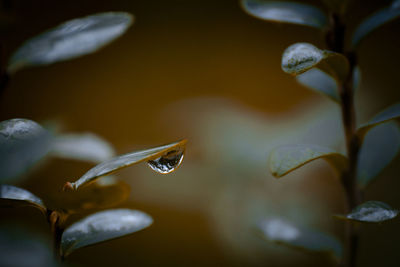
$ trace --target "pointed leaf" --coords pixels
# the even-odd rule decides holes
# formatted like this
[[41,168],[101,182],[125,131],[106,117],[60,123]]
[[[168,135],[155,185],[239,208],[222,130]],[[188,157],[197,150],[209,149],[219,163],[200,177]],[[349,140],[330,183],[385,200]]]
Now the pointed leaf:
[[321,50],[313,45],[308,43],[295,43],[287,48],[284,52],[282,58],[282,62],[281,64],[283,71],[289,74],[296,75],[303,73],[312,68],[318,68],[337,79],[337,80],[341,81],[346,80],[349,69],[349,64],[347,59],[341,54],[325,50]]
[[373,128],[366,134],[359,153],[357,168],[357,180],[360,187],[366,187],[394,158],[398,154],[400,147],[400,130],[398,124],[392,121],[388,121]]
[[327,253],[331,255],[338,260],[342,257],[342,247],[339,241],[335,238],[325,233],[299,226],[297,226],[280,218],[270,218],[272,219],[267,219],[261,222],[260,227],[266,239],[289,247],[295,248],[312,252]]
[[63,158],[81,160],[95,163],[99,163],[108,159],[109,159],[115,155],[114,151],[111,145],[106,141],[96,135],[89,133],[85,133],[83,134],[67,134],[56,137],[54,140],[52,148],[52,155],[57,156]]
[[150,216],[140,211],[125,209],[116,209],[112,210],[107,210],[93,214],[75,223],[66,229],[62,236],[61,245],[61,253],[63,256],[67,256],[76,249],[101,242],[134,233],[151,225],[153,221]]
[[31,206],[35,207],[39,209],[44,213],[46,213],[46,208],[42,200],[41,199],[30,192],[24,189],[10,185],[0,185],[0,205],[4,204],[12,206]]
[[133,17],[129,13],[121,12],[107,12],[93,15],[68,21],[40,35],[29,40],[20,47],[12,56],[8,65],[8,72],[13,73],[23,68],[30,66],[45,65],[65,60],[76,58],[80,56],[95,52],[120,36],[127,30],[132,23]]
[[35,122],[27,119],[12,119],[0,122],[0,182],[8,181],[16,178],[24,173],[47,154],[50,148],[52,137],[45,129]]
[[334,150],[328,148],[315,145],[300,144],[298,145],[288,145],[279,147],[273,150],[272,151],[269,158],[269,165],[271,173],[277,178],[281,177],[311,161],[321,158],[326,160],[334,166],[339,171],[344,169],[347,165],[347,159],[344,155],[334,151]]
[[329,75],[322,71],[318,69],[311,69],[301,74],[296,76],[296,79],[300,84],[326,96],[336,102],[341,102],[338,94],[338,87],[336,81]]
[[397,103],[387,108],[379,113],[369,121],[365,124],[360,127],[357,131],[357,135],[362,139],[367,132],[368,131],[373,127],[379,124],[389,121],[389,120],[398,119],[400,118],[400,103]]
[[259,0],[242,0],[241,4],[244,11],[253,16],[257,18],[269,21],[288,23],[298,24],[322,29],[328,25],[328,21],[326,15],[320,10],[316,7],[304,4],[292,2],[273,1]]
[[74,183],[67,183],[64,188],[77,190],[80,187],[88,184],[96,180],[98,178],[113,173],[118,170],[144,161],[148,161],[151,168],[160,173],[168,173],[173,171],[178,168],[183,158],[183,157],[187,140],[183,140],[177,142],[149,149],[134,152],[115,157],[96,166],[90,170]]
[[378,223],[386,221],[394,218],[398,215],[399,211],[392,208],[387,204],[383,202],[377,201],[368,201],[354,208],[349,215],[341,216],[335,216],[340,219],[360,222],[373,223]]
[[369,34],[381,26],[399,17],[400,15],[400,2],[395,0],[391,5],[384,8],[378,11],[367,18],[357,27],[353,35],[352,40],[352,45],[354,48],[358,46],[363,39]]

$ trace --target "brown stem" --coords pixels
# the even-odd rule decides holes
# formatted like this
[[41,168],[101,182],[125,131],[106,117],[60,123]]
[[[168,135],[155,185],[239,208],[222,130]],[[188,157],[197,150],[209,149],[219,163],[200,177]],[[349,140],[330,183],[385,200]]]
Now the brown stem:
[[[346,211],[349,212],[354,208],[361,203],[361,192],[357,185],[356,176],[357,178],[357,166],[359,150],[359,141],[356,132],[356,117],[354,104],[353,75],[354,68],[356,64],[356,57],[354,53],[345,53],[345,46],[344,41],[346,28],[340,16],[336,14],[331,14],[331,28],[326,37],[328,48],[336,52],[345,54],[350,64],[349,73],[346,80],[341,82],[339,87],[339,91],[341,102],[341,109],[347,152],[349,163],[348,167],[341,175],[341,181],[345,191],[346,199]],[[356,266],[356,262],[359,237],[358,231],[352,223],[348,222],[346,226],[346,245],[344,258],[340,266],[352,267]]]
[[61,239],[63,231],[63,230],[60,225],[63,219],[63,214],[60,213],[56,211],[49,211],[48,219],[50,224],[51,231],[53,234],[53,244],[54,254],[55,258],[62,260],[61,252],[60,249]]

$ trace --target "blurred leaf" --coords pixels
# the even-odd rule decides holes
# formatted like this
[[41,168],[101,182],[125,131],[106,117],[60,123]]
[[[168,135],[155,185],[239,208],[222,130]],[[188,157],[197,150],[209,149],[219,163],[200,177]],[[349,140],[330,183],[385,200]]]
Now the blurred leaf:
[[379,113],[375,116],[369,121],[361,126],[357,131],[357,135],[362,139],[363,139],[366,133],[373,127],[374,127],[379,124],[386,122],[390,120],[397,119],[400,117],[400,103],[397,103],[387,108]]
[[261,222],[260,227],[266,239],[274,242],[280,244],[290,247],[308,251],[310,252],[327,253],[334,257],[337,261],[342,257],[342,247],[340,243],[336,238],[325,233],[319,232],[319,231],[297,226],[280,218],[270,218],[272,219],[267,219]]
[[398,124],[392,121],[390,121],[374,127],[366,134],[362,145],[360,149],[357,167],[357,181],[361,187],[365,187],[389,164],[397,154],[400,148],[400,130]]
[[346,79],[349,69],[349,64],[347,59],[341,54],[325,50],[321,50],[313,45],[308,43],[296,43],[286,48],[283,54],[281,65],[284,72],[294,75],[298,75],[312,68],[318,68],[337,79],[337,80],[342,81]]
[[75,250],[79,248],[131,234],[147,227],[151,225],[153,221],[150,216],[140,211],[125,209],[115,209],[113,210],[107,210],[93,214],[75,223],[66,229],[62,236],[61,245],[61,252],[64,257],[67,256]]
[[76,58],[80,56],[95,52],[122,35],[128,28],[132,24],[133,18],[129,13],[121,12],[106,12],[72,20],[66,22],[25,42],[12,56],[9,62],[7,69],[9,73],[13,73],[23,68],[30,66],[46,65],[60,61]]
[[95,163],[99,163],[108,159],[115,155],[114,151],[111,145],[106,141],[96,135],[89,133],[85,133],[83,134],[68,134],[57,136],[54,140],[52,148],[52,155],[54,155],[63,158],[80,160],[87,161]]
[[149,149],[134,152],[115,157],[96,166],[90,170],[74,183],[68,183],[63,187],[66,189],[71,189],[75,190],[96,180],[98,178],[113,173],[118,170],[147,160],[150,167],[157,172],[164,174],[172,172],[178,168],[183,159],[186,144],[187,140],[183,140],[177,142]]
[[9,181],[23,174],[31,167],[46,155],[50,149],[52,137],[45,129],[35,122],[27,119],[12,119],[0,122],[0,182]]
[[15,206],[32,206],[37,208],[41,210],[45,214],[47,209],[41,199],[30,192],[24,189],[10,185],[0,185],[0,205]]
[[357,47],[361,41],[369,34],[381,26],[395,19],[400,16],[400,1],[394,0],[391,5],[379,10],[364,20],[356,29],[353,35],[352,40],[352,46]]
[[300,84],[326,96],[336,102],[341,102],[338,94],[338,87],[336,81],[330,76],[324,72],[318,69],[311,69],[301,74],[296,76],[296,79]]
[[51,192],[47,195],[47,199],[51,199],[51,203],[49,203],[49,208],[54,209],[62,208],[70,213],[76,213],[91,209],[102,209],[114,207],[128,199],[130,192],[130,188],[128,184],[111,176],[105,176],[98,179],[92,184],[77,191],[71,192],[62,192],[62,193],[55,191]]
[[49,242],[45,242],[40,238],[32,234],[21,229],[8,226],[1,226],[0,231],[0,266],[9,267],[49,267],[58,266],[54,258]]
[[352,83],[353,88],[353,92],[355,92],[359,89],[361,82],[362,77],[361,75],[361,71],[359,67],[357,65],[353,70],[353,85]]
[[378,223],[386,221],[394,218],[398,215],[398,211],[392,208],[387,204],[383,202],[377,201],[368,201],[353,209],[350,214],[343,216],[334,216],[340,219],[361,222],[374,223]]
[[344,155],[334,151],[332,149],[315,145],[297,144],[299,145],[288,145],[279,147],[273,150],[270,154],[269,161],[269,165],[272,175],[278,178],[281,177],[311,161],[322,158],[326,160],[338,170],[341,171],[346,167],[347,163],[347,159]]
[[328,25],[328,21],[326,15],[322,11],[317,8],[313,6],[298,3],[294,2],[289,2],[258,0],[242,0],[241,5],[245,12],[257,18],[270,21],[289,23],[298,24],[322,29]]

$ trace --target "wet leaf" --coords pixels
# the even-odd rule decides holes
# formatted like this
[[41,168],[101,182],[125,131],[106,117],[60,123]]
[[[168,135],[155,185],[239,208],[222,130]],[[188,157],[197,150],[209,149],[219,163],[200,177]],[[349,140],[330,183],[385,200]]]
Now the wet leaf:
[[0,185],[0,205],[13,206],[31,206],[35,207],[39,209],[44,213],[46,213],[46,208],[43,202],[40,198],[28,191],[24,189],[10,185]]
[[400,2],[395,0],[391,5],[381,9],[364,20],[356,29],[352,37],[352,45],[354,48],[358,46],[363,39],[369,34],[381,26],[399,17],[400,15]]
[[338,87],[336,81],[329,75],[322,71],[318,69],[311,69],[301,74],[296,76],[296,80],[301,84],[311,89],[328,97],[336,102],[340,102],[340,98],[338,94]]
[[269,165],[271,173],[277,178],[281,177],[311,161],[322,158],[326,160],[338,170],[341,171],[346,167],[347,163],[347,159],[344,155],[334,151],[332,149],[315,145],[300,144],[296,145],[288,145],[279,147],[275,149],[270,153],[269,160]]
[[373,127],[365,136],[364,140],[360,149],[357,167],[357,181],[361,187],[366,187],[373,179],[377,177],[382,170],[393,160],[398,153],[400,148],[400,130],[397,122],[391,121]]
[[346,80],[349,69],[349,64],[347,59],[341,54],[325,50],[321,50],[313,45],[308,43],[295,43],[287,48],[284,52],[282,58],[281,64],[283,71],[289,74],[296,75],[303,73],[312,68],[318,68],[335,78],[337,80],[341,81]]
[[60,61],[76,58],[80,56],[95,52],[122,35],[129,27],[132,24],[133,18],[129,13],[121,12],[107,12],[93,15],[68,21],[60,25],[29,40],[20,47],[12,56],[8,65],[8,72],[13,73],[23,68],[30,66],[46,65]]
[[378,223],[386,221],[394,218],[398,215],[399,211],[394,209],[387,204],[383,202],[377,201],[368,201],[354,208],[349,215],[341,216],[336,216],[337,218],[345,220],[349,220],[353,221],[371,223]]
[[260,227],[266,239],[286,246],[311,252],[323,253],[327,253],[334,257],[338,261],[342,256],[342,247],[339,241],[332,236],[322,232],[295,225],[280,218],[270,218],[261,222]]
[[52,200],[49,204],[49,208],[54,209],[61,207],[70,213],[76,213],[91,209],[102,209],[114,207],[120,204],[128,199],[130,192],[130,188],[128,184],[122,181],[117,179],[113,176],[105,176],[98,179],[89,186],[81,188],[77,191],[70,192],[70,191],[60,193],[56,190],[50,193],[47,197]]
[[51,144],[52,138],[51,134],[35,122],[27,119],[12,119],[0,122],[0,182],[10,181],[25,173],[26,171],[41,159],[49,152]]
[[64,257],[67,256],[75,250],[79,248],[127,235],[143,229],[151,225],[153,221],[150,216],[140,211],[127,209],[115,209],[113,210],[107,210],[93,214],[75,223],[66,229],[62,236],[61,245],[61,252]]
[[59,266],[54,259],[51,248],[49,244],[51,242],[46,242],[41,238],[22,229],[9,226],[2,226],[0,230],[0,266],[15,267],[48,267]]
[[109,159],[115,155],[114,151],[111,145],[106,141],[96,135],[89,133],[82,134],[68,134],[57,136],[54,140],[52,147],[52,155],[57,156],[63,158],[81,160],[95,163],[99,163]]
[[177,142],[149,149],[134,152],[115,157],[96,166],[90,170],[74,183],[67,183],[64,188],[77,190],[77,189],[94,181],[98,178],[115,172],[120,169],[145,161],[147,161],[151,168],[157,172],[164,174],[169,173],[177,169],[182,161],[185,150],[186,140],[182,140]]
[[242,0],[241,5],[245,12],[257,18],[269,21],[298,24],[322,29],[328,25],[328,21],[326,15],[320,10],[316,7],[304,4],[292,2],[273,1],[259,0]]
[[389,120],[398,119],[400,118],[400,103],[391,106],[379,113],[375,116],[369,121],[360,127],[357,131],[357,135],[362,139],[367,132],[373,127],[379,124],[389,121]]

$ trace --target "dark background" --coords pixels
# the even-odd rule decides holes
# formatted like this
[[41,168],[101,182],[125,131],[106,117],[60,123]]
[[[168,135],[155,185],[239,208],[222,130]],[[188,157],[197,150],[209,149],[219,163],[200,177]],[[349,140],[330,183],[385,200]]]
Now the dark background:
[[[296,218],[334,233],[342,239],[342,225],[331,218],[332,212],[340,213],[343,205],[343,195],[335,176],[323,161],[314,164],[307,170],[316,175],[300,172],[308,177],[304,186],[298,180],[286,191],[285,179],[277,181],[267,175],[267,169],[251,173],[252,166],[233,157],[223,144],[242,129],[251,129],[250,117],[256,119],[255,134],[265,135],[265,142],[273,144],[277,133],[291,131],[296,137],[296,127],[303,122],[295,116],[304,109],[332,107],[328,100],[302,87],[280,70],[280,58],[283,51],[290,44],[301,41],[323,47],[323,36],[315,29],[293,25],[267,23],[246,15],[235,0],[111,1],[57,1],[2,1],[0,30],[5,60],[26,40],[66,20],[105,11],[126,11],[135,15],[135,22],[125,35],[99,52],[77,59],[48,66],[23,70],[13,77],[0,99],[0,119],[27,118],[43,123],[58,122],[63,132],[93,132],[108,140],[120,154],[136,149],[167,143],[183,138],[189,138],[187,154],[182,167],[175,173],[168,176],[155,175],[144,166],[136,166],[121,172],[119,177],[131,184],[131,198],[119,206],[139,209],[151,215],[156,222],[150,228],[130,236],[76,251],[66,262],[78,265],[119,266],[325,266],[330,263],[323,258],[279,247],[232,226],[263,200],[277,211],[293,208],[297,195],[308,197],[303,203],[322,204],[317,211],[312,208],[306,212],[290,213]],[[400,25],[398,21],[386,25],[369,36],[359,48],[359,61],[362,72],[362,82],[358,102],[360,123],[365,121],[378,111],[400,99],[398,74],[399,70]],[[398,266],[399,220],[394,220],[383,225],[369,225],[361,227],[362,236],[358,266]],[[81,176],[91,165],[79,162],[52,159],[46,162],[18,185],[29,189],[49,203],[63,184]],[[400,162],[397,158],[366,193],[366,199],[382,200],[395,207],[400,208],[398,171]],[[46,223],[37,212],[29,208],[15,210],[4,208],[1,212],[2,221],[22,223],[24,227],[49,235]],[[348,19],[351,30],[361,19],[389,1],[372,1],[356,1]],[[222,127],[231,118],[237,132],[205,131],[211,121]],[[268,194],[266,188],[277,182],[283,191]],[[230,169],[234,164],[243,165],[243,173]],[[243,140],[254,138],[244,133]],[[320,1],[306,1],[321,6]],[[294,198],[285,205],[279,202]],[[266,162],[267,154],[260,160]],[[308,123],[315,120],[307,117]],[[267,135],[274,128],[272,136]]]

